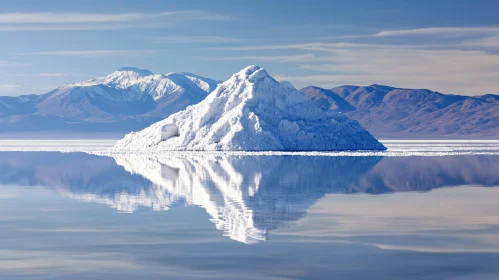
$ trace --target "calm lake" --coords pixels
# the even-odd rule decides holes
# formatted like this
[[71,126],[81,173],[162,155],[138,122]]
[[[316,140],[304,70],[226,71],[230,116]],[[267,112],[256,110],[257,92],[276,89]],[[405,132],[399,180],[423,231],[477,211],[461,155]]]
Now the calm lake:
[[[0,279],[499,279],[499,142],[389,142],[387,153],[351,154],[347,156],[309,155],[141,154],[91,154],[80,152],[61,153],[53,146],[4,142],[0,160]],[[106,148],[104,143],[96,148],[83,147],[92,151]]]

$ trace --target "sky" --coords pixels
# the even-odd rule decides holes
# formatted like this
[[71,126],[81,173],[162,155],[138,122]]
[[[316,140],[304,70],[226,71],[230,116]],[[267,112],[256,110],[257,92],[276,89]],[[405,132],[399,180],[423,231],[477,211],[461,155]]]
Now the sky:
[[408,88],[426,88],[445,93],[475,95],[499,92],[499,0],[310,0],[306,1],[282,0],[223,1],[219,0],[168,1],[152,0],[133,1],[91,0],[86,1],[22,0],[2,0],[0,6],[0,95],[42,94],[64,84],[106,75],[123,66],[131,66],[148,69],[156,73],[188,72],[223,81],[247,65],[258,65],[265,68],[275,79],[288,81],[298,88],[313,85],[328,88],[347,84],[360,85],[380,84]]

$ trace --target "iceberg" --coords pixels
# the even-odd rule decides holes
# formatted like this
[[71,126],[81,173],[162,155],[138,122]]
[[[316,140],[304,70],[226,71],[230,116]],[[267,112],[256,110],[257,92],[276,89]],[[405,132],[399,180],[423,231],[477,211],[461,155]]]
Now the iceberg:
[[114,151],[334,151],[357,150],[385,150],[386,148],[358,123],[342,114],[325,110],[317,106],[304,94],[287,82],[278,82],[263,69],[257,66],[249,66],[234,75],[228,80],[221,84],[202,101],[162,120],[139,132],[133,132],[127,135],[115,145]]

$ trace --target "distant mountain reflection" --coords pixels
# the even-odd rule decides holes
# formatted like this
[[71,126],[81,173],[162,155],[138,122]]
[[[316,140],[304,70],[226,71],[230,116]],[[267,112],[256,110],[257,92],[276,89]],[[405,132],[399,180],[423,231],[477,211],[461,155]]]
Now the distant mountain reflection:
[[305,216],[307,210],[326,194],[337,193],[370,193],[375,194],[406,191],[425,191],[445,186],[472,185],[499,186],[499,157],[487,156],[405,157],[392,158],[370,157],[247,156],[190,156],[178,157],[162,155],[116,155],[112,158],[76,153],[69,154],[51,153],[0,153],[0,183],[27,186],[42,186],[53,189],[68,197],[107,204],[121,212],[133,212],[142,206],[160,211],[178,205],[196,205],[205,208],[215,226],[231,239],[246,243],[254,243],[268,238],[269,231],[287,226]]

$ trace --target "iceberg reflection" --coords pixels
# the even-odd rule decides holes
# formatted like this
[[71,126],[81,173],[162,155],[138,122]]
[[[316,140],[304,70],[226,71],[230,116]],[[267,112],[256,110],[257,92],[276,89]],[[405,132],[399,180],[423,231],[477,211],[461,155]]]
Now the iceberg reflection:
[[[183,201],[188,205],[195,205],[204,208],[211,217],[211,221],[231,239],[246,243],[251,243],[267,239],[268,231],[282,227],[291,221],[296,221],[305,216],[307,209],[326,194],[334,192],[343,192],[361,176],[371,169],[381,158],[375,157],[355,157],[337,158],[313,157],[225,156],[200,156],[178,157],[151,155],[114,155],[116,162],[132,174],[138,174],[151,181],[153,190],[164,195],[151,205],[156,209],[167,209],[174,201]],[[127,208],[121,210],[134,209],[135,200],[125,204]]]

